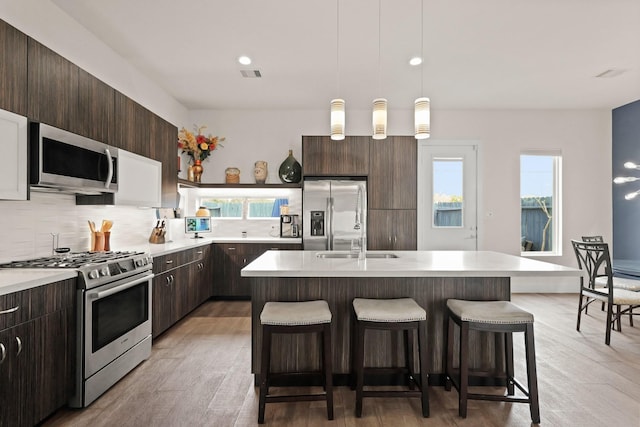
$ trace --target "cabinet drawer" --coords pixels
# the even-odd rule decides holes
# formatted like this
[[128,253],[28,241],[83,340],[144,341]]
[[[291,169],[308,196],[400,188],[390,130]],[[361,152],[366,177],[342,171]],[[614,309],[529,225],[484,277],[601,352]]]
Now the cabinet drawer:
[[76,279],[74,278],[45,285],[13,293],[0,296],[0,312],[7,311],[0,315],[0,331],[14,326],[68,307],[73,307],[75,301],[76,283]]
[[176,268],[183,264],[184,254],[183,256],[183,251],[179,251],[159,256],[153,256],[153,270],[154,274],[159,274],[166,271]]

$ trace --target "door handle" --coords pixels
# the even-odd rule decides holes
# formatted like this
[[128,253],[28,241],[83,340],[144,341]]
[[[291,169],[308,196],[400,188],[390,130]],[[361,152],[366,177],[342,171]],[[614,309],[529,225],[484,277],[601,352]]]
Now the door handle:
[[20,338],[21,337],[16,336],[17,350],[16,356],[20,355],[20,352],[21,354],[23,348],[22,341]]
[[105,188],[109,188],[109,186],[113,176],[113,166],[112,157],[108,148],[105,148],[105,154],[107,155],[108,161],[108,172],[107,177],[105,183]]

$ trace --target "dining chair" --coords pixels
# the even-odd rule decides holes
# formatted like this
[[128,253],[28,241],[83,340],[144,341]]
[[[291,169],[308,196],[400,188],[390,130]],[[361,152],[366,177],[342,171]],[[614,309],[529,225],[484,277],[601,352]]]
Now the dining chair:
[[[576,329],[580,332],[581,314],[594,301],[606,302],[606,325],[605,344],[610,345],[611,330],[617,323],[617,330],[621,331],[620,318],[624,315],[635,315],[632,310],[640,305],[640,292],[625,289],[614,286],[609,248],[608,244],[603,242],[588,242],[572,240],[572,244],[578,263],[578,267],[586,273],[586,278],[583,274],[580,279],[580,290],[577,323]],[[598,278],[603,286],[595,283]],[[622,306],[628,307],[622,310]],[[614,314],[614,306],[616,309]]]
[[[613,287],[616,288],[626,289],[632,291],[640,291],[640,280],[629,279],[613,276]],[[603,243],[605,239],[600,235],[594,235],[592,236],[582,236],[582,242],[588,242]],[[606,274],[602,273],[595,279],[595,285],[599,287],[606,287],[607,279]],[[629,323],[632,328],[633,326],[633,318],[632,314],[633,310],[631,307],[629,313]],[[606,303],[602,301],[601,310],[604,311]],[[618,326],[618,331],[622,330],[620,323]],[[587,309],[585,307],[585,314],[587,313]]]

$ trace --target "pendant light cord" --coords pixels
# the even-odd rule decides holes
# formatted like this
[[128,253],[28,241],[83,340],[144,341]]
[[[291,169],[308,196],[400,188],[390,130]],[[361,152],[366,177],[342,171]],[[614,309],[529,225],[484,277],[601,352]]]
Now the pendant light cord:
[[378,45],[379,43],[378,50],[378,89],[380,94],[381,92],[381,0],[379,0],[378,21],[379,30],[378,33]]
[[336,55],[337,87],[337,91],[336,98],[340,98],[340,80],[339,69],[340,65],[339,58],[339,51],[340,29],[340,19],[339,0],[336,0],[336,16],[337,26],[336,49]]
[[424,0],[421,0],[421,54],[422,58],[421,67],[421,97],[425,96],[424,95],[424,64],[425,60],[424,53]]

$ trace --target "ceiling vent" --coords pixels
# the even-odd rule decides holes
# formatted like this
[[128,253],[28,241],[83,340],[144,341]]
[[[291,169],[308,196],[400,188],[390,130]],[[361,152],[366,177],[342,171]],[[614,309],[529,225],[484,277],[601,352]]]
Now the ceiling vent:
[[624,73],[627,70],[621,69],[609,69],[597,75],[594,77],[601,78],[611,78],[616,77]]
[[261,72],[258,70],[240,70],[241,73],[243,77],[248,78],[261,78]]

